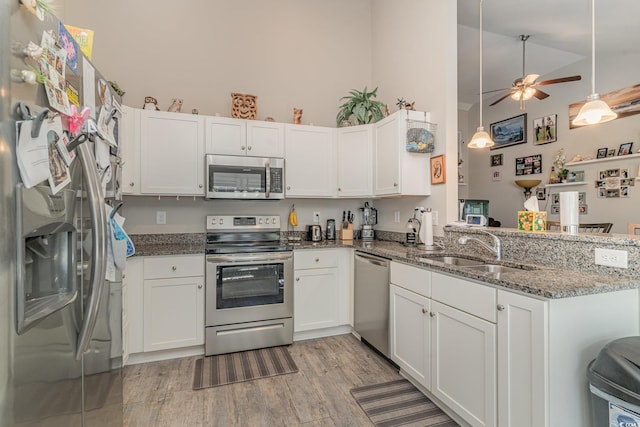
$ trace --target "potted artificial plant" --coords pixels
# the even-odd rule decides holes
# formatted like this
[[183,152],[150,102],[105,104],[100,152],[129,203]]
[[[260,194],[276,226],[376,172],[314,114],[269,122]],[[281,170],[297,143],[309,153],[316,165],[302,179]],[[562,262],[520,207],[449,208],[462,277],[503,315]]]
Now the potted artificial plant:
[[338,127],[353,125],[366,124],[376,122],[384,117],[383,109],[385,105],[381,102],[373,99],[376,95],[378,87],[368,93],[366,86],[363,91],[351,90],[349,96],[345,96],[340,100],[348,100],[339,107],[339,111],[336,119]]

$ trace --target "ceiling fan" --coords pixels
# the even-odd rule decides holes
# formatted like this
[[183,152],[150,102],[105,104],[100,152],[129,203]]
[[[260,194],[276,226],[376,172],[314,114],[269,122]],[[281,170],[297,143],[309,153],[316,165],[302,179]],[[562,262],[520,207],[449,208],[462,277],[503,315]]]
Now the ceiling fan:
[[482,93],[484,94],[508,90],[508,92],[489,105],[491,106],[495,105],[508,97],[520,102],[520,109],[524,111],[524,102],[534,97],[541,100],[546,98],[550,95],[537,88],[538,86],[542,86],[573,81],[582,80],[580,75],[546,80],[537,82],[538,74],[525,74],[525,45],[530,36],[528,35],[519,35],[522,42],[522,77],[515,80],[510,88],[505,88],[488,91]]

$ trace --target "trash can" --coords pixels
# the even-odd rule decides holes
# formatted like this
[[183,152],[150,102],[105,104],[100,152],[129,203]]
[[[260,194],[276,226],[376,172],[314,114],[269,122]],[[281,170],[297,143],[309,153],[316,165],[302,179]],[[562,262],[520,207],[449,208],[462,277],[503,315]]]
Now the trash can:
[[635,337],[622,338],[612,341],[602,348],[597,357],[588,365],[587,374],[591,395],[592,427],[640,427],[640,337]]

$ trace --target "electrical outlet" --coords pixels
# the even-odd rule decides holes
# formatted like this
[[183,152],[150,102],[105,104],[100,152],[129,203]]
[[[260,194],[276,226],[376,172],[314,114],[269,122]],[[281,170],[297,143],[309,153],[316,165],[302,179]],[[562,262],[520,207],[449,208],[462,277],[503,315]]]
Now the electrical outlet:
[[604,249],[600,248],[595,248],[595,263],[598,265],[608,266],[620,268],[628,268],[628,252],[623,250]]
[[320,213],[318,212],[314,212],[313,215],[313,222],[316,223],[320,223]]
[[161,225],[167,224],[166,223],[166,211],[157,211],[156,214],[156,224]]
[[400,223],[400,211],[395,211],[394,214],[394,222],[396,223]]
[[438,226],[438,211],[432,211],[432,225],[436,226],[437,224]]

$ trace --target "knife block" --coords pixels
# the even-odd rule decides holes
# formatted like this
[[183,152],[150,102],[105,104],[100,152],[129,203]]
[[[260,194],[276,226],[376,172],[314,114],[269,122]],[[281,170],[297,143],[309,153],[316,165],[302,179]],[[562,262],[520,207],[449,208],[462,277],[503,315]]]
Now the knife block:
[[340,231],[340,239],[343,240],[353,240],[353,224],[349,223],[347,228],[341,228]]

